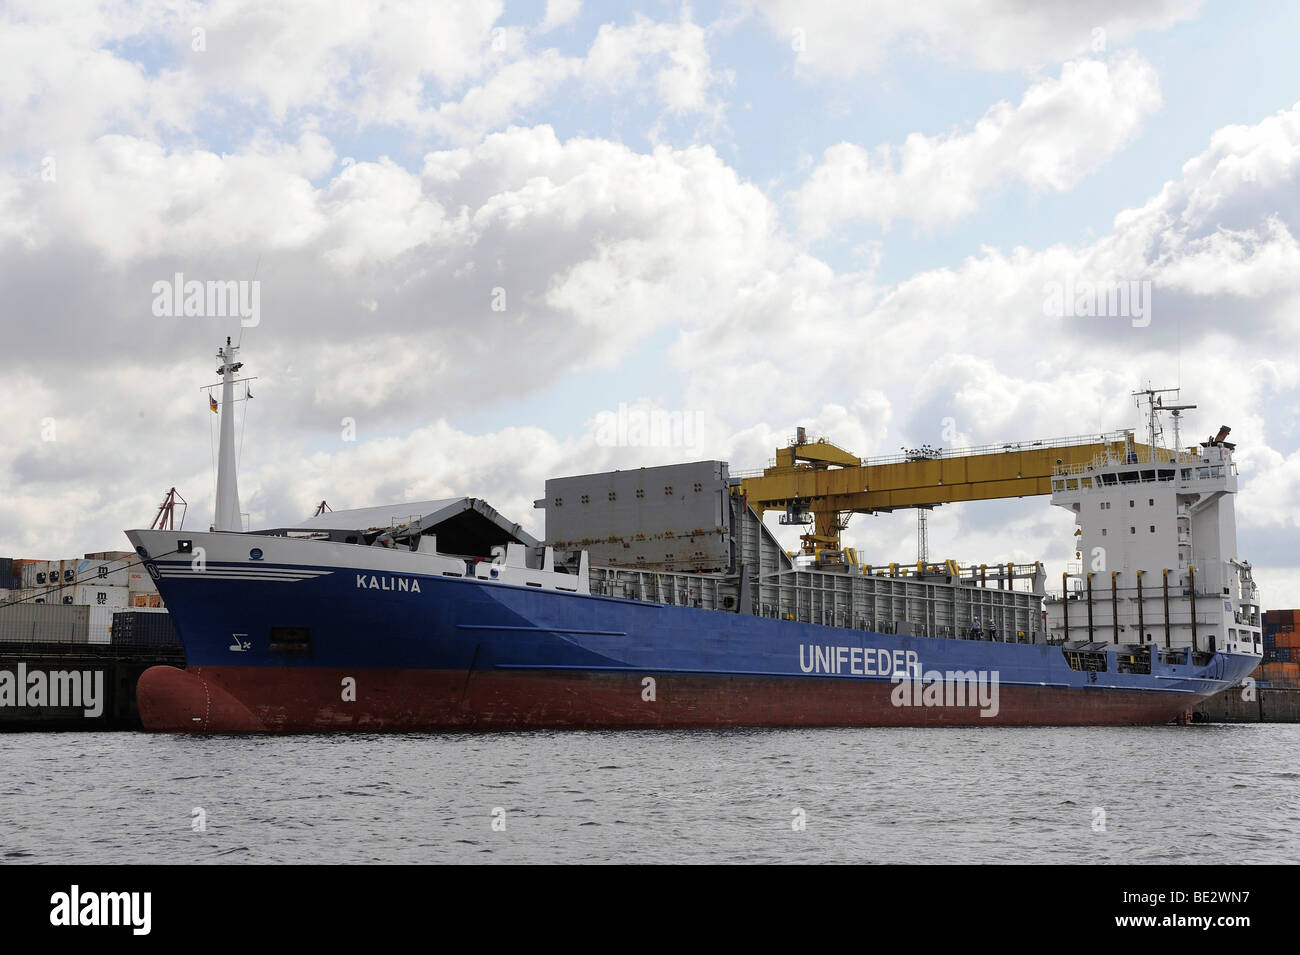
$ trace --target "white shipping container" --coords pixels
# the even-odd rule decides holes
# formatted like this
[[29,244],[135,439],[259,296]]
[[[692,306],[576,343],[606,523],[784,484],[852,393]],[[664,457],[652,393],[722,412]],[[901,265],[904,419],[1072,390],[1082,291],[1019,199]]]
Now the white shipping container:
[[152,594],[157,592],[156,584],[145,568],[140,564],[127,570],[127,586],[132,593]]
[[109,644],[111,640],[113,614],[121,609],[110,606],[90,606],[88,624],[88,643],[95,644]]
[[35,595],[34,600],[49,605],[73,605],[125,609],[130,603],[129,588],[90,584],[76,586],[70,585],[54,592],[47,593],[41,588],[35,588],[31,593]]
[[37,561],[24,565],[22,572],[22,579],[21,583],[23,588],[33,588],[37,586],[37,578],[38,572],[43,585],[46,578],[46,572],[48,568],[47,562]]
[[129,586],[129,576],[132,571],[128,569],[129,561],[119,559],[117,560],[84,560],[77,563],[76,579],[79,583],[94,584],[105,584],[124,587]]
[[58,585],[63,582],[63,563],[59,561],[38,561],[23,567],[23,587],[28,588],[45,588]]
[[129,586],[131,572],[140,568],[130,568],[132,561],[128,559],[100,560],[89,560],[84,558],[58,561],[40,561],[24,566],[22,572],[22,585],[26,588],[46,588],[69,584],[102,583],[114,586]]
[[73,596],[72,604],[121,609],[128,607],[129,602],[129,592],[127,587],[103,585],[96,583],[89,583],[71,588],[67,588],[63,593],[65,597],[69,595]]

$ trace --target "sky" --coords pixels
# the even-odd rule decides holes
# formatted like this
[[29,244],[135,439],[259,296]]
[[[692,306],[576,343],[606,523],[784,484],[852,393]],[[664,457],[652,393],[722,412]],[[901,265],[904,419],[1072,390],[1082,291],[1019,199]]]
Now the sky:
[[[1127,0],[1123,2],[610,2],[79,2],[0,0],[0,555],[55,559],[125,546],[123,528],[147,526],[170,486],[189,502],[185,526],[204,530],[213,518],[216,419],[206,403],[220,343],[234,338],[254,397],[236,406],[241,504],[251,528],[291,524],[326,499],[334,509],[466,495],[481,497],[540,537],[546,477],[711,458],[743,470],[763,467],[799,425],[865,457],[917,446],[958,447],[1141,427],[1131,391],[1180,386],[1189,444],[1228,424],[1237,445],[1239,557],[1254,562],[1264,607],[1300,607],[1300,367],[1300,201],[1295,179],[1300,162],[1300,8],[1293,4]],[[1045,560],[1054,576],[1073,558],[1073,516],[1041,497],[938,508],[929,519],[930,557],[980,563]],[[844,538],[872,563],[916,559],[916,516],[906,513],[854,516]],[[1090,315],[1060,301],[1120,287],[1136,291],[1124,314]],[[675,425],[648,433],[609,424],[657,416]]]

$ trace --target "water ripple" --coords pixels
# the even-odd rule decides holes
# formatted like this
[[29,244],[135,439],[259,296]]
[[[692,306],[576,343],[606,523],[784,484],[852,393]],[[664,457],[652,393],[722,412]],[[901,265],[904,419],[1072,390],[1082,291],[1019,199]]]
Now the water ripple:
[[80,864],[162,862],[300,863],[541,862],[1202,863],[1293,862],[1300,847],[1294,754],[1300,746],[1300,726],[1217,726],[1110,729],[853,730],[849,729],[266,737],[176,737],[127,734],[28,734],[7,738],[0,818],[1,861]]

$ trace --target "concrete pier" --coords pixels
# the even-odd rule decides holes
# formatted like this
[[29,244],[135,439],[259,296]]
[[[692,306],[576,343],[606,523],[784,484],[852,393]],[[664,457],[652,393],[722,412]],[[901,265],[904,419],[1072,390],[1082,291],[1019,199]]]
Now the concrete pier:
[[1235,686],[1200,704],[1193,711],[1193,722],[1226,722],[1230,723],[1253,722],[1300,722],[1300,688],[1259,687],[1254,690],[1254,700],[1242,700],[1243,687]]
[[[142,728],[136,704],[136,684],[140,674],[151,666],[162,664],[183,667],[186,661],[181,647],[150,647],[60,643],[6,644],[0,644],[0,673],[7,671],[14,676],[0,678],[0,731],[83,731],[138,730]],[[101,698],[96,700],[97,716],[87,716],[85,705],[51,706],[52,694],[47,695],[47,706],[18,706],[19,697],[6,698],[5,686],[13,694],[20,671],[29,677],[21,699],[25,703],[33,674],[40,673],[47,693],[49,684],[56,679],[66,687],[70,681],[66,677],[56,678],[51,675],[79,673],[78,685],[89,677],[94,685],[102,687]]]

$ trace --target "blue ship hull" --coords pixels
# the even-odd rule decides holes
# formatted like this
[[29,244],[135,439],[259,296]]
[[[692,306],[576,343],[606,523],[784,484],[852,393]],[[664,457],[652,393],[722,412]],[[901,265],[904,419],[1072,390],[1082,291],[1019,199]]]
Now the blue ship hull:
[[1259,658],[1218,652],[1202,664],[1160,662],[1152,649],[1135,661],[1150,672],[1119,672],[1120,656],[1108,651],[1104,670],[1073,670],[1060,646],[903,636],[446,576],[380,573],[363,567],[275,564],[248,575],[245,563],[213,563],[202,573],[188,573],[186,561],[149,561],[186,649],[188,669],[154,668],[139,683],[140,708],[146,727],[154,730],[255,731],[502,729],[549,727],[884,725],[1095,725],[1169,722],[1251,672]]

